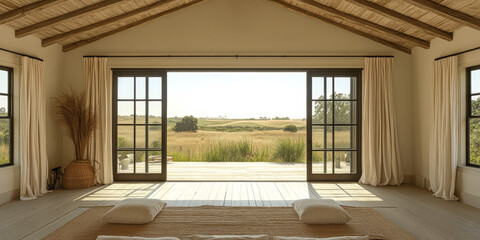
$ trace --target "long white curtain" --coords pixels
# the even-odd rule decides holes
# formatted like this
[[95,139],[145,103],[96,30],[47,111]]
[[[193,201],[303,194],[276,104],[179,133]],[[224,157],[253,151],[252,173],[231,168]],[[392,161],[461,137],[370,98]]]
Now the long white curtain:
[[86,90],[87,104],[95,113],[97,117],[97,126],[93,135],[92,136],[87,149],[87,154],[89,161],[90,159],[96,170],[96,184],[109,184],[113,182],[112,153],[112,81],[110,71],[107,64],[107,58],[94,58],[84,58],[84,71]]
[[395,114],[393,100],[392,87],[393,81],[392,77],[393,63],[393,58],[366,58],[363,74],[362,135],[362,175],[360,181],[363,184],[369,184],[374,186],[381,185],[400,185],[404,180],[401,164],[398,145]]
[[456,56],[435,61],[434,65],[433,100],[433,113],[431,121],[430,137],[429,166],[430,188],[434,192],[434,196],[448,200],[455,200],[459,199],[454,195],[457,162],[460,157],[461,138],[460,133],[460,80],[458,76],[458,61]]
[[20,196],[20,200],[27,200],[34,199],[47,193],[48,165],[48,161],[46,149],[46,113],[45,98],[44,65],[45,64],[41,61],[22,56],[21,61],[20,90],[20,113],[19,158],[21,169]]

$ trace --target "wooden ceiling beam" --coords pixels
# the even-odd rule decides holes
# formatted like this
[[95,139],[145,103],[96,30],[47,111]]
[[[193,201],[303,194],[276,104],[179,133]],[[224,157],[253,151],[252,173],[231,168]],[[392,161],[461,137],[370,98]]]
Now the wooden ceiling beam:
[[3,24],[21,17],[33,11],[39,10],[50,5],[65,0],[40,0],[40,1],[32,3],[28,5],[23,6],[1,14],[0,15],[0,24]]
[[406,0],[406,2],[428,11],[432,12],[452,21],[471,27],[475,29],[480,30],[480,19],[450,8],[432,1],[430,0]]
[[414,45],[427,49],[431,46],[429,42],[404,33],[384,26],[376,23],[371,22],[365,19],[349,14],[328,6],[324,5],[313,0],[296,0],[300,2],[307,4],[316,8],[321,11],[326,12],[361,25],[369,27],[385,33]]
[[83,8],[49,19],[20,29],[15,31],[16,38],[23,37],[30,34],[34,33],[51,26],[69,20],[73,18],[82,16],[83,15],[88,14],[111,5],[118,3],[125,0],[105,0],[92,5],[87,6]]
[[383,6],[367,0],[346,0],[349,2],[370,10],[381,15],[401,22],[422,31],[434,36],[450,41],[453,39],[453,34],[430,25],[408,16],[407,16]]
[[51,45],[69,37],[71,37],[103,26],[120,21],[127,18],[150,11],[153,9],[158,8],[167,4],[175,0],[161,0],[154,3],[134,10],[114,17],[97,22],[93,24],[82,27],[71,31],[56,35],[47,38],[42,40],[42,46],[45,47]]
[[87,39],[82,40],[63,46],[63,52],[67,52],[77,48],[99,40],[112,35],[126,30],[147,22],[151,21],[155,19],[169,14],[204,1],[205,0],[194,0],[187,3],[178,6],[157,14],[148,17],[138,21],[118,28]]
[[269,0],[290,9],[303,14],[310,17],[313,17],[322,21],[338,27],[371,40],[400,51],[411,55],[411,49],[408,48],[396,43],[388,41],[384,39],[367,33],[357,29],[335,21],[326,17],[320,15],[306,10],[302,8],[296,6],[285,2],[281,0]]

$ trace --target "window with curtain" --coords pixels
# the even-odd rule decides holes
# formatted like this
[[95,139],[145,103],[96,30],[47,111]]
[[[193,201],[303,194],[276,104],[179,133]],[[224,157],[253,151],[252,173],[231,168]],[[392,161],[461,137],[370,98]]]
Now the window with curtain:
[[468,68],[467,69],[467,109],[466,111],[467,115],[467,132],[466,136],[467,146],[467,165],[469,166],[480,167],[480,65]]
[[13,69],[8,67],[0,66],[0,167],[8,166],[13,164],[13,136],[12,132],[13,128],[12,99],[11,92],[12,94],[12,87]]

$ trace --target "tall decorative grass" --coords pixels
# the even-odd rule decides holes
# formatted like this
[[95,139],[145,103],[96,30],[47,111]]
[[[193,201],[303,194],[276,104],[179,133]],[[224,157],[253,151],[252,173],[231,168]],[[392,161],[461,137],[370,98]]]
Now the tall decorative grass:
[[272,158],[278,161],[283,162],[301,162],[304,160],[305,152],[306,145],[304,141],[300,139],[284,138],[279,138],[275,143],[274,151],[272,155]]
[[55,98],[56,104],[56,111],[67,130],[67,132],[74,144],[75,160],[83,160],[86,153],[86,150],[89,139],[95,128],[96,124],[96,117],[94,113],[87,105],[85,93],[78,93],[71,88],[62,92],[59,97]]
[[252,142],[246,139],[244,139],[237,141],[220,141],[216,143],[212,143],[204,153],[202,158],[206,161],[211,162],[239,162],[250,161],[255,157],[254,150]]

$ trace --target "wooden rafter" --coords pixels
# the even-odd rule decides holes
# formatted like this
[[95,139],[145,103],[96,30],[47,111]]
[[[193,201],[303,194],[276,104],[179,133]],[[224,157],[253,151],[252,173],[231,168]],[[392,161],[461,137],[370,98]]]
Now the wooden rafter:
[[33,11],[38,10],[51,4],[52,4],[65,0],[40,0],[42,1],[35,2],[31,4],[17,8],[13,10],[0,14],[0,24],[3,24],[23,16]]
[[480,30],[480,19],[450,8],[432,1],[430,0],[405,0],[409,3],[421,8],[437,14],[452,21],[454,21],[467,26],[471,27],[475,29]]
[[145,6],[123,14],[91,24],[68,32],[52,36],[42,40],[42,46],[45,47],[58,42],[64,39],[104,26],[130,17],[150,11],[153,9],[158,8],[176,0],[162,0],[146,6]]
[[105,0],[92,5],[87,6],[83,8],[46,20],[17,30],[15,32],[16,37],[23,37],[41,30],[53,25],[58,24],[64,21],[87,14],[88,14],[111,5],[118,3],[125,0]]
[[297,1],[313,6],[322,11],[327,13],[332,14],[347,20],[352,21],[358,24],[372,28],[390,35],[396,38],[398,38],[417,46],[428,49],[430,45],[428,41],[423,40],[393,29],[384,26],[376,23],[371,22],[365,19],[349,14],[328,6],[324,5],[313,0],[297,0]]
[[150,21],[155,19],[177,11],[204,1],[205,0],[193,0],[193,1],[186,3],[170,9],[154,15],[148,17],[136,22],[129,24],[107,32],[101,34],[88,39],[82,40],[63,46],[63,52],[67,52],[74,49],[88,44],[99,40],[109,36],[123,31],[139,25]]
[[422,31],[437,37],[450,41],[453,39],[453,34],[430,25],[408,16],[407,16],[383,6],[367,0],[345,0],[357,5],[363,8],[365,8],[382,15],[389,18],[396,20]]
[[326,17],[320,15],[306,10],[302,8],[296,6],[285,2],[281,0],[270,0],[285,7],[308,16],[313,17],[322,21],[336,26],[353,33],[367,38],[371,40],[406,53],[409,54],[411,53],[411,49],[405,47],[396,43],[391,42],[384,39],[367,33],[335,21]]

